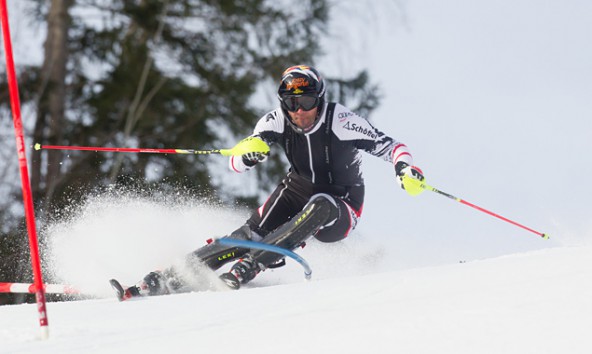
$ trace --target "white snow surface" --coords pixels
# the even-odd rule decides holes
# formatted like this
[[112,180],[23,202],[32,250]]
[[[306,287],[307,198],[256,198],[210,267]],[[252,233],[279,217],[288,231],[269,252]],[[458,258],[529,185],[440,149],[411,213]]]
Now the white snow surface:
[[360,232],[355,232],[342,243],[326,244],[312,241],[299,252],[313,267],[313,280],[305,282],[302,268],[290,259],[284,268],[265,271],[240,290],[211,291],[134,299],[118,303],[107,282],[110,277],[117,277],[129,284],[155,268],[168,265],[212,236],[221,236],[215,230],[239,226],[244,218],[243,212],[223,210],[189,199],[144,198],[114,194],[91,198],[66,221],[54,224],[45,231],[53,240],[50,266],[55,277],[95,295],[95,299],[47,304],[50,338],[41,341],[36,308],[33,304],[0,307],[0,353],[160,353],[237,351],[243,353],[364,353],[368,352],[403,353],[590,353],[592,342],[587,334],[592,324],[592,247],[586,244],[562,246],[539,239],[550,248],[481,260],[461,260],[452,264],[406,269],[398,269],[392,245],[380,245]]
[[[310,281],[304,281],[300,269],[292,263],[282,273],[281,282],[275,277],[281,270],[263,272],[251,285],[238,291],[203,292],[143,298],[120,303],[114,297],[65,303],[49,303],[50,339],[39,341],[35,305],[4,306],[0,308],[0,353],[131,353],[188,352],[210,353],[224,351],[247,353],[496,353],[591,353],[592,345],[588,332],[592,323],[592,247],[574,247],[559,247],[490,259],[440,266],[349,276],[339,274],[342,260],[335,260],[333,269],[323,269]],[[310,244],[309,260],[314,266],[326,261],[317,244]],[[354,257],[355,264],[362,261]]]

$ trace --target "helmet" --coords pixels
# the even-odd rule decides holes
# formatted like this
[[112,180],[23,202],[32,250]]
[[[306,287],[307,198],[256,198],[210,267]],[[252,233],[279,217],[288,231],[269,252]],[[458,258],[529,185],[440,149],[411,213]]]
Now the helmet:
[[285,96],[297,96],[301,95],[314,96],[320,99],[324,97],[326,87],[324,80],[316,69],[310,66],[303,65],[291,66],[283,72],[278,92],[278,96],[280,100]]
[[[297,127],[291,122],[288,111],[296,111],[301,108],[307,111],[319,106],[323,105],[326,88],[325,81],[316,69],[310,66],[302,65],[298,65],[287,68],[283,73],[277,95],[283,109],[286,117],[296,131],[301,132],[301,129]],[[317,116],[317,122],[320,118],[320,110]]]
[[287,96],[312,96],[318,98],[320,101],[325,95],[325,81],[316,69],[311,66],[303,65],[296,65],[288,68],[284,71],[278,92],[278,97],[280,101]]

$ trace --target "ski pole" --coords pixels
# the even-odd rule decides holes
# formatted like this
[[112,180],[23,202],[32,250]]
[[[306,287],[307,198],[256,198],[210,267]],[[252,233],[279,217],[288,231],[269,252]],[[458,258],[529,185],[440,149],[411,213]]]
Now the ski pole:
[[[36,289],[35,284],[27,283],[20,283],[0,282],[0,293],[35,293]],[[80,291],[69,285],[55,284],[43,284],[44,292],[50,294],[80,294]]]
[[310,280],[312,275],[312,270],[308,263],[305,259],[294,252],[284,248],[277,246],[260,242],[236,239],[228,238],[218,238],[214,242],[224,245],[233,246],[250,249],[255,249],[264,250],[276,253],[281,255],[290,257],[299,263],[304,269],[305,280]]
[[251,152],[268,153],[270,149],[268,145],[262,140],[256,137],[249,137],[244,139],[232,148],[228,149],[197,150],[191,149],[165,149],[143,148],[108,147],[73,146],[49,145],[42,145],[37,142],[34,146],[35,151],[43,149],[48,150],[67,150],[113,152],[142,153],[184,154],[194,154],[198,155],[215,154],[219,154],[225,156],[239,156]]
[[495,213],[474,204],[433,187],[423,181],[418,180],[408,176],[403,176],[403,185],[410,183],[423,189],[431,191],[456,201],[480,211],[497,218],[526,230],[535,234],[545,239],[549,239],[549,235],[535,230]]
[[35,150],[64,150],[79,151],[112,152],[142,153],[152,153],[175,154],[222,154],[220,150],[204,150],[182,149],[167,149],[145,148],[105,147],[79,146],[48,145],[37,144],[33,145]]

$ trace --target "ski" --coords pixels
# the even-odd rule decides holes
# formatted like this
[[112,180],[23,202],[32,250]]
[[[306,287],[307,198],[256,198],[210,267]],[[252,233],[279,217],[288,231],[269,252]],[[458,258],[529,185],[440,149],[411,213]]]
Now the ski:
[[[252,241],[243,240],[228,238],[220,238],[213,241],[224,245],[233,246],[250,249],[257,249],[264,250],[280,254],[293,259],[299,263],[304,269],[304,273],[305,279],[310,280],[312,274],[312,270],[307,261],[296,253],[278,246]],[[111,279],[110,284],[115,291],[119,301],[124,301],[136,296],[148,295],[147,290],[141,295],[140,290],[136,285],[125,289],[116,279]],[[238,290],[240,287],[240,282],[232,273],[224,273],[218,277],[229,289]],[[166,294],[172,293],[183,292],[185,291],[178,291],[179,288],[174,288],[174,290],[167,289]],[[166,293],[160,293],[157,295],[163,295]],[[285,260],[283,262],[285,265]]]
[[240,283],[239,281],[233,274],[229,273],[224,273],[219,276],[219,279],[223,281],[226,286],[227,286],[232,290],[238,290],[240,287]]
[[125,289],[124,288],[119,282],[119,281],[115,279],[111,279],[109,282],[111,286],[114,290],[116,293],[117,297],[119,301],[124,301],[129,299],[135,296],[138,296],[139,294],[137,287],[133,286],[129,288]]
[[123,301],[124,299],[125,291],[120,283],[115,279],[111,279],[109,282],[111,286],[114,290],[116,293],[117,297],[119,301]]

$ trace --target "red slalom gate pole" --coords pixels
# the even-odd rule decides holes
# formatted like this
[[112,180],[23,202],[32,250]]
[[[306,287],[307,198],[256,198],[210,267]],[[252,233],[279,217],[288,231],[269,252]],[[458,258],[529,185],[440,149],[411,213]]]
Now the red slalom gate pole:
[[32,265],[34,276],[35,293],[41,331],[41,337],[44,339],[48,338],[49,333],[48,328],[48,319],[46,309],[46,302],[41,267],[32,195],[28,171],[21,115],[19,94],[13,56],[9,26],[6,0],[0,0],[0,18],[4,43],[8,81],[16,140],[17,151],[19,162],[22,188],[26,222],[29,239]]
[[[18,283],[0,282],[0,293],[36,293],[36,288],[35,284],[25,283]],[[44,289],[45,293],[52,294],[81,294],[81,292],[73,286],[60,284],[43,284]]]

